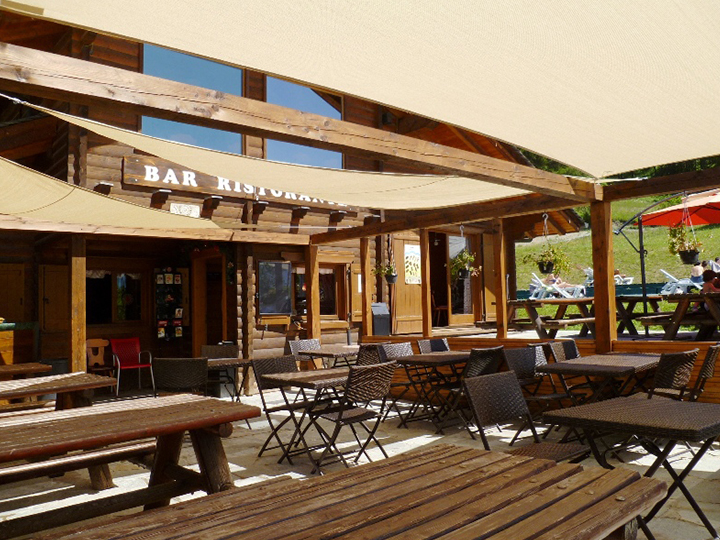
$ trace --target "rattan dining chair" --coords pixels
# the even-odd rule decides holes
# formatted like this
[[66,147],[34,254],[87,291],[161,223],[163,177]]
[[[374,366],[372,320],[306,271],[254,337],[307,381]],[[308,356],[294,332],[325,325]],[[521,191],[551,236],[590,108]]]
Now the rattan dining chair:
[[[392,361],[379,364],[360,366],[350,366],[348,378],[344,390],[340,395],[338,405],[324,410],[309,412],[324,442],[324,448],[316,460],[313,472],[320,471],[322,466],[328,459],[337,458],[348,468],[347,455],[355,454],[354,460],[356,464],[363,454],[372,461],[367,451],[369,444],[373,441],[387,459],[388,455],[375,434],[383,417],[391,382],[397,365]],[[358,446],[357,450],[340,450],[337,444],[338,436],[344,427],[350,427]],[[365,403],[380,400],[382,404],[379,411],[365,406]],[[327,431],[319,420],[332,422],[332,431]],[[362,428],[367,436],[362,440],[357,428]]]
[[426,339],[418,340],[417,343],[418,348],[421,354],[426,354],[436,352],[450,351],[450,347],[446,338],[436,338],[434,339]]
[[[280,388],[280,386],[264,381],[263,375],[298,372],[298,368],[295,355],[285,355],[285,356],[252,360],[251,362],[263,408],[264,413],[270,428],[270,432],[257,455],[261,457],[266,450],[280,449],[284,452],[280,461],[285,457],[292,463],[288,445],[296,441],[285,443],[280,436],[280,430],[287,424],[291,422],[297,427],[295,412],[304,410],[310,405],[303,392],[298,395],[302,397],[293,401],[286,399],[284,403],[276,405],[269,405],[267,391],[273,389]],[[274,438],[278,444],[274,446],[270,446]],[[285,414],[281,419],[276,418],[278,414]]]
[[[414,355],[411,342],[398,342],[396,343],[386,343],[378,345],[377,350],[381,362],[389,362],[396,358]],[[390,405],[386,407],[383,421],[387,418],[391,410],[395,410],[398,416],[401,420],[401,425],[405,424],[403,417],[403,413],[398,406],[398,401],[402,399],[412,386],[408,380],[394,382],[390,384],[391,400]],[[399,390],[398,394],[393,393],[393,390]]]
[[361,344],[358,351],[356,360],[355,365],[371,365],[381,363],[380,355],[378,350],[379,344]]
[[197,358],[155,358],[153,362],[153,369],[156,391],[156,395],[161,392],[179,393],[186,392],[207,395],[208,371],[208,360],[205,356]]
[[[295,356],[297,361],[309,362],[311,368],[315,369],[316,367],[313,356],[300,356],[298,353],[302,351],[311,351],[320,349],[321,345],[320,340],[314,338],[312,339],[304,339],[288,341],[290,353]],[[323,359],[323,366],[326,367],[325,362]]]
[[464,390],[472,412],[485,449],[491,449],[484,427],[521,419],[525,421],[532,433],[534,443],[509,450],[510,454],[549,459],[556,461],[580,461],[591,452],[586,446],[574,443],[557,443],[541,442],[515,374],[511,372],[499,373],[468,378],[463,381]]
[[689,401],[697,401],[703,392],[707,380],[715,376],[717,360],[720,355],[720,343],[709,347],[700,369],[695,383],[690,393]]
[[655,395],[681,400],[685,395],[699,351],[698,348],[684,352],[662,353],[654,375],[652,385],[648,390],[648,398],[652,398]]

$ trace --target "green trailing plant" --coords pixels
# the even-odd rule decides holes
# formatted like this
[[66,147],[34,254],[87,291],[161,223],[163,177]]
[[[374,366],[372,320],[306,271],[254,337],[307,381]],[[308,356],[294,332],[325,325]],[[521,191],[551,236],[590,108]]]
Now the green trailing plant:
[[479,272],[479,268],[473,266],[475,259],[475,255],[470,252],[466,249],[462,249],[459,253],[450,260],[450,267],[451,281],[454,282],[458,279],[463,271],[467,271],[468,275],[476,276]]
[[390,276],[397,275],[397,270],[394,262],[389,262],[386,264],[378,263],[373,270],[373,274],[377,276]]
[[670,253],[674,255],[684,251],[701,251],[702,244],[697,239],[693,231],[688,226],[683,223],[681,223],[673,227],[670,227],[668,231],[668,248]]
[[561,274],[566,275],[570,270],[570,261],[564,251],[556,246],[547,242],[540,251],[526,254],[523,258],[522,261],[526,263],[544,264],[551,263],[553,264],[553,272],[556,274]]

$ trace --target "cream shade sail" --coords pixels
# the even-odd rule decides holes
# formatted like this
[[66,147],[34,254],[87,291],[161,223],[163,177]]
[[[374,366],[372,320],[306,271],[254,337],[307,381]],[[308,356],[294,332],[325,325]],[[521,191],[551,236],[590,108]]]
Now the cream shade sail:
[[387,174],[320,168],[274,162],[206,149],[156,138],[22,102],[26,105],[103,136],[202,173],[238,181],[260,187],[304,194],[315,198],[356,207],[384,209],[417,209],[436,208],[499,199],[528,193],[527,191],[493,184],[477,180],[453,176]]
[[20,229],[62,232],[78,232],[92,234],[117,234],[171,238],[230,240],[234,234],[209,220],[176,215],[163,211],[143,207],[87,190],[39,173],[0,157],[0,229]]
[[94,0],[0,0],[0,9],[153,44],[276,75],[323,89],[349,94],[465,128],[543,154],[599,177],[643,167],[720,153],[720,2],[685,0],[607,0],[599,2],[515,0],[504,2],[485,0],[419,0],[402,2],[382,0],[281,0],[272,2],[221,0],[209,3],[189,0],[125,0],[111,3]]

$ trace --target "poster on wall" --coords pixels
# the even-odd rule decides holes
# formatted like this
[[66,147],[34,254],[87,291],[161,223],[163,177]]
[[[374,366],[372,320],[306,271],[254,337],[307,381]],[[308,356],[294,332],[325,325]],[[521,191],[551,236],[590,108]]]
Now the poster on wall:
[[420,259],[420,245],[413,245],[405,244],[404,249],[404,264],[405,284],[421,284]]

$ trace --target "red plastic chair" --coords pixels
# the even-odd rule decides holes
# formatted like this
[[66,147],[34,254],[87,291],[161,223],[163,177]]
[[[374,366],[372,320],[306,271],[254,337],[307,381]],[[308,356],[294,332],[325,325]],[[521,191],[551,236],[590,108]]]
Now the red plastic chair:
[[[134,369],[138,370],[138,375],[139,389],[141,386],[141,369],[145,368],[149,368],[153,390],[155,394],[155,384],[152,366],[152,354],[148,351],[140,351],[140,338],[123,338],[121,339],[110,339],[113,361],[116,372],[117,385],[116,386],[116,395],[119,395],[120,379],[120,375],[123,370],[127,370]],[[143,355],[147,355],[148,359],[145,363],[142,359]]]

